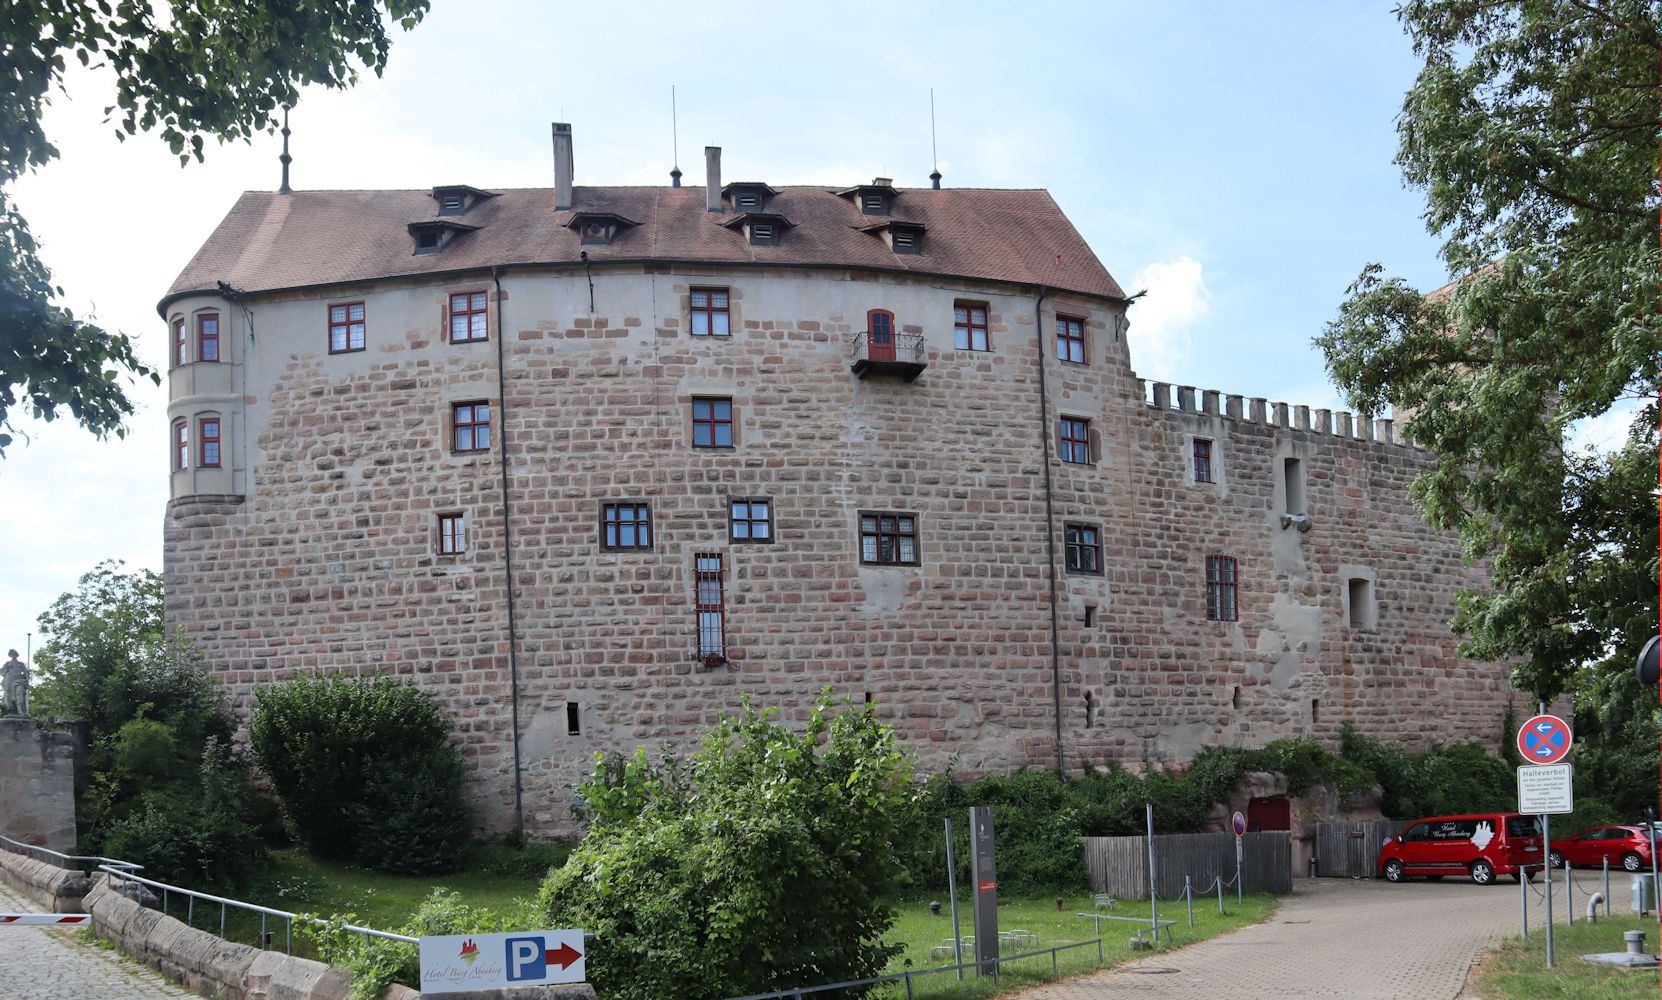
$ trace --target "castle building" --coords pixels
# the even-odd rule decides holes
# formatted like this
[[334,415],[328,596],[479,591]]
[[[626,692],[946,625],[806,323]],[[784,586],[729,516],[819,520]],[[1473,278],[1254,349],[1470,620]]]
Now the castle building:
[[1510,699],[1505,667],[1460,659],[1448,627],[1457,588],[1482,578],[1409,504],[1408,485],[1433,457],[1394,438],[1390,422],[1139,380],[1125,344],[1130,300],[1044,190],[900,189],[883,177],[841,189],[721,180],[720,149],[710,148],[702,187],[574,187],[570,126],[554,125],[554,189],[245,193],[159,303],[170,334],[171,496],[165,526],[167,620],[194,640],[243,712],[258,686],[308,671],[397,674],[435,694],[457,720],[484,829],[571,830],[574,789],[600,752],[683,741],[748,696],[797,720],[823,692],[874,703],[930,770],[988,771],[1185,760],[1207,744],[1254,745],[1304,733],[1331,740],[1342,725],[1416,745],[1497,736]]

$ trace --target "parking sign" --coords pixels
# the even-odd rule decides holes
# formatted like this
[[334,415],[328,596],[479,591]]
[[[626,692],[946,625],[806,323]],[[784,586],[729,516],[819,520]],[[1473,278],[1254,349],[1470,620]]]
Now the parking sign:
[[586,976],[583,932],[577,929],[421,937],[420,942],[421,992],[434,994],[513,987],[584,982]]

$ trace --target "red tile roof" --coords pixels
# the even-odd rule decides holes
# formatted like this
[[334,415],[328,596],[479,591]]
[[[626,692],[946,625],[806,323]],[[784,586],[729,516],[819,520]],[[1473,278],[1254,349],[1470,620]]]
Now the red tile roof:
[[[793,224],[776,246],[751,246],[742,232],[723,227],[733,213],[707,213],[703,187],[575,187],[572,210],[555,212],[551,189],[507,189],[446,220],[481,228],[455,236],[439,254],[414,255],[409,223],[439,219],[437,202],[428,190],[265,192],[246,192],[175,281],[163,303],[182,293],[213,290],[223,281],[245,293],[509,265],[574,263],[585,249],[593,262],[649,260],[887,269],[1022,283],[1121,299],[1124,293],[1045,190],[1033,189],[907,189],[894,200],[896,216],[927,226],[927,238],[919,255],[895,255],[878,234],[860,231],[878,219],[861,214],[852,200],[820,186],[780,188],[762,210],[790,218]],[[580,246],[578,233],[567,227],[574,213],[610,212],[640,223],[621,230],[610,245]]]

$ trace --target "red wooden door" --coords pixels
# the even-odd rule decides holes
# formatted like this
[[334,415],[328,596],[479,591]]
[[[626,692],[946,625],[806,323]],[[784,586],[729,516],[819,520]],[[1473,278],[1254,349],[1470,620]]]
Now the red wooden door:
[[872,361],[894,361],[896,358],[893,314],[884,310],[873,310],[868,313],[868,359]]
[[1248,829],[1253,832],[1270,831],[1290,831],[1290,801],[1285,795],[1268,798],[1254,798],[1249,800],[1247,813]]

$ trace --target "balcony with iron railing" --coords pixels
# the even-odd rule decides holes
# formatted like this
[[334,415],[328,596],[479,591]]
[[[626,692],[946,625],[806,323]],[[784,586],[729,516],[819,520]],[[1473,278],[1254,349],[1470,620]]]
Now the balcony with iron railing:
[[908,383],[914,381],[926,368],[924,341],[923,335],[902,333],[881,329],[859,330],[850,338],[849,352],[852,372],[862,379],[870,375],[899,375]]

